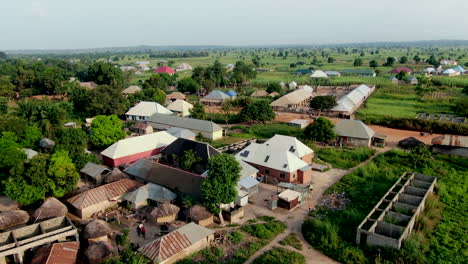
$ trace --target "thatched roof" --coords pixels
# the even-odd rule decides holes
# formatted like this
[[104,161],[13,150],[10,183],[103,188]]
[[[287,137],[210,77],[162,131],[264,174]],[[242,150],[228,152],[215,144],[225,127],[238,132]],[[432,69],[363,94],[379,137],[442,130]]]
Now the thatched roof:
[[112,233],[112,230],[108,223],[102,220],[96,219],[93,220],[87,224],[84,230],[84,238],[89,239],[96,238],[108,235]]
[[33,217],[36,221],[40,221],[62,216],[65,216],[68,212],[68,210],[66,206],[54,197],[50,197],[52,198],[47,198],[43,204],[34,212]]
[[89,246],[85,252],[86,257],[87,257],[90,264],[98,264],[104,262],[104,261],[117,255],[117,248],[112,245],[111,244],[106,242],[100,241]]
[[5,211],[14,210],[18,209],[19,206],[17,202],[11,199],[6,196],[0,196],[0,212]]
[[162,204],[153,210],[150,213],[152,217],[157,218],[169,216],[176,214],[178,214],[180,210],[180,208],[172,204],[168,203],[163,203],[165,204]]
[[203,220],[208,218],[212,216],[212,215],[208,210],[207,208],[199,204],[196,204],[189,209],[189,216],[192,220],[197,221]]
[[114,168],[111,172],[105,179],[105,183],[110,183],[118,181],[122,179],[124,179],[128,178],[120,169],[116,168]]
[[5,211],[0,213],[0,230],[2,230],[13,227],[19,225],[26,224],[29,220],[29,216],[27,212],[22,210],[12,210],[8,211]]

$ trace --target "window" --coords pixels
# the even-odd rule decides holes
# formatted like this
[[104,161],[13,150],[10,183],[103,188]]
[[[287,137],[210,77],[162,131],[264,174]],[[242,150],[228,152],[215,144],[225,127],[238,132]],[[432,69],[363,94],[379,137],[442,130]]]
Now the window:
[[284,179],[286,177],[284,173],[280,173],[280,178]]
[[269,169],[265,169],[265,174],[268,175],[269,175]]

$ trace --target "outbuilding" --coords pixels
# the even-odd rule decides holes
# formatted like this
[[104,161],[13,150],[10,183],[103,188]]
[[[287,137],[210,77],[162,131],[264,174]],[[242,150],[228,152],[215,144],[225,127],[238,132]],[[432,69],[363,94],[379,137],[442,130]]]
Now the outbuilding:
[[279,201],[278,199],[278,206],[285,209],[292,210],[296,208],[299,205],[301,193],[288,189],[278,194]]
[[169,203],[165,203],[160,205],[156,208],[151,211],[149,215],[149,220],[156,224],[172,223],[173,222],[177,219],[177,216],[180,210],[180,208],[175,205]]
[[100,185],[111,171],[106,167],[101,165],[90,162],[89,162],[85,164],[85,165],[80,171],[81,175],[86,179],[84,180],[90,181],[98,185]]

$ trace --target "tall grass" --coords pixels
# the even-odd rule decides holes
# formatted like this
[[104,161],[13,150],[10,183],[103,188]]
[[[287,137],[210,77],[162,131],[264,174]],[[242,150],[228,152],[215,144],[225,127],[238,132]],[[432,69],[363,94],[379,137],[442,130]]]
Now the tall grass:
[[432,80],[433,85],[438,86],[458,87],[463,87],[461,88],[468,87],[468,79],[466,78],[457,77],[439,76],[433,76],[431,80]]
[[360,148],[348,149],[324,148],[315,149],[315,154],[322,160],[331,164],[333,167],[343,169],[348,169],[353,167],[370,158],[376,152],[374,149],[363,147],[358,147]]

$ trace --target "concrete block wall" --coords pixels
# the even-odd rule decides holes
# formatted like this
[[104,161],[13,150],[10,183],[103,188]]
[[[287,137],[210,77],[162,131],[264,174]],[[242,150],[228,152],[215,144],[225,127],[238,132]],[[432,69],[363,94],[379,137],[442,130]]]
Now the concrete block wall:
[[407,238],[413,229],[418,215],[424,210],[425,201],[430,193],[433,192],[436,182],[436,178],[432,176],[406,172],[402,175],[377,204],[358,227],[356,237],[356,243],[359,244],[365,243],[377,246],[387,246],[400,249],[403,240]]

